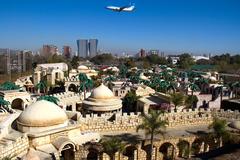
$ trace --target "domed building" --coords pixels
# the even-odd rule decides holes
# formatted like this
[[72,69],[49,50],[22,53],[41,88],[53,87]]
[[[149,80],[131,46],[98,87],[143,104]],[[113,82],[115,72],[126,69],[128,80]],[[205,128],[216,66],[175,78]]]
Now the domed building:
[[122,100],[114,96],[113,92],[107,87],[103,84],[101,84],[101,85],[93,90],[90,96],[90,97],[83,101],[83,106],[84,110],[88,113],[106,113],[121,112],[122,110]]
[[30,105],[22,112],[17,120],[17,126],[19,131],[24,132],[36,133],[58,128],[62,127],[66,127],[68,124],[68,119],[66,114],[63,109],[60,108],[60,107],[53,103],[45,100],[41,100]]
[[90,70],[87,66],[81,65],[78,67],[78,72],[81,73],[88,73]]

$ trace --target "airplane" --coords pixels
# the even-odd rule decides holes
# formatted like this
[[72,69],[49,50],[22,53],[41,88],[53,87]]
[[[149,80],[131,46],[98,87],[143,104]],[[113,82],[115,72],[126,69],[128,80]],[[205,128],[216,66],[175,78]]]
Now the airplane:
[[121,7],[112,6],[108,6],[105,8],[113,11],[120,12],[124,11],[127,12],[131,12],[135,9],[135,5],[130,5]]

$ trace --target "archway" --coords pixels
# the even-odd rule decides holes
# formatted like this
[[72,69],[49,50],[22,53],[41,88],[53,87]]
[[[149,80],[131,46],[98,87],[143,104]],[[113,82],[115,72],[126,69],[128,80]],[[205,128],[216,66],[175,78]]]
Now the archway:
[[67,144],[62,148],[61,153],[60,160],[73,160],[74,158],[74,146],[71,144]]
[[74,92],[78,92],[78,87],[74,84],[70,84],[68,88],[68,91]]
[[89,152],[87,156],[87,160],[98,160],[99,152],[99,151],[93,148],[89,148],[88,150]]
[[202,139],[198,138],[197,139],[196,138],[192,144],[191,153],[194,155],[196,155],[200,153],[204,152],[204,141]]
[[163,143],[159,149],[159,153],[160,151],[163,155],[163,160],[173,160],[174,158],[175,152],[174,154],[175,150],[174,145],[168,142],[164,143]]
[[12,109],[24,110],[24,102],[21,98],[17,98],[13,100],[11,104]]
[[188,141],[184,140],[180,140],[177,145],[178,149],[179,149],[179,153],[178,156],[184,158],[188,158],[190,153],[190,145]]
[[144,145],[142,149],[146,152],[146,155],[147,159],[150,159],[150,157],[152,154],[152,159],[156,159],[154,158],[153,157],[155,157],[155,153],[156,155],[155,151],[156,147],[154,145],[153,148],[152,152],[150,151],[151,149],[151,144],[149,144],[145,146]]
[[128,157],[128,160],[136,160],[137,158],[137,148],[136,147],[131,145],[132,146],[127,146],[124,151],[123,154],[123,155]]

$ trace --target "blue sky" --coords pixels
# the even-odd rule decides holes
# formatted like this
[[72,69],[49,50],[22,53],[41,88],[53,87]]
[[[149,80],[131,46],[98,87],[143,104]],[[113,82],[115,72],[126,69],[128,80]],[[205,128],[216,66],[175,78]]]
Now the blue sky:
[[[132,53],[137,52],[140,48],[155,49],[169,53],[180,53],[184,52],[199,53],[223,53],[228,52],[236,54],[240,52],[240,0],[134,0],[44,0],[0,0],[0,48],[5,48],[28,49],[37,50],[44,44],[54,44],[60,47],[64,45],[69,45],[76,50],[76,39],[83,38],[95,38],[99,39],[99,49],[106,51],[111,51],[120,53],[125,51]],[[104,7],[108,5],[128,5],[130,1],[136,3],[136,10],[132,13],[119,13],[106,10]]]

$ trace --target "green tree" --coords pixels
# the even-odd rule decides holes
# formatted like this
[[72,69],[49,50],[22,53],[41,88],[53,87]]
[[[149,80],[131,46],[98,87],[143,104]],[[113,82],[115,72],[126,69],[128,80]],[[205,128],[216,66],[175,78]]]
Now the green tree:
[[15,84],[15,83],[8,81],[4,82],[4,83],[0,85],[0,90],[13,90],[20,89],[20,87],[16,85]]
[[219,119],[215,117],[214,118],[212,124],[210,124],[208,128],[213,130],[212,136],[215,138],[217,138],[219,143],[219,147],[222,147],[223,140],[224,138],[228,138],[229,136],[229,131],[227,131],[227,121],[225,120]]
[[188,86],[191,90],[191,94],[193,97],[193,93],[198,90],[199,90],[199,88],[197,84],[193,83],[189,83]]
[[10,111],[8,106],[11,104],[7,101],[3,99],[5,98],[1,97],[0,98],[0,105],[3,110]]
[[45,95],[46,96],[41,96],[38,98],[38,102],[40,100],[45,100],[53,103],[57,105],[58,105],[59,99],[58,98],[53,96]]
[[122,100],[124,110],[125,110],[129,112],[135,112],[136,110],[137,102],[140,97],[141,96],[137,96],[135,92],[131,91],[127,93],[123,99],[123,102]]
[[150,151],[149,155],[150,155],[149,159],[151,160],[152,158],[153,142],[155,134],[156,135],[164,135],[165,133],[166,126],[168,125],[168,122],[164,120],[161,120],[161,115],[162,115],[165,113],[161,111],[157,111],[151,110],[148,115],[144,113],[141,115],[142,119],[142,124],[141,124],[137,127],[137,131],[139,131],[141,129],[145,130],[145,134],[148,135],[150,135],[150,139],[151,143]]
[[187,96],[187,97],[185,101],[186,108],[193,108],[193,107],[196,103],[197,105],[198,99],[196,95],[191,95]]
[[61,55],[54,54],[49,57],[48,58],[47,62],[50,63],[57,63],[66,62],[65,58]]
[[76,69],[79,65],[80,58],[78,56],[74,56],[71,61],[70,63],[73,69],[74,67]]
[[170,99],[173,104],[174,104],[175,110],[176,111],[177,111],[177,107],[184,104],[184,95],[181,93],[175,93],[171,94],[171,95]]
[[123,64],[121,66],[120,64],[119,70],[119,74],[120,78],[126,78],[126,76],[128,71],[127,67]]
[[35,86],[38,91],[39,89],[39,92],[43,92],[45,94],[47,91],[47,85],[46,81],[40,80],[40,82]]
[[104,151],[105,152],[109,155],[111,160],[115,160],[115,153],[118,152],[123,152],[124,150],[125,144],[123,144],[121,140],[119,138],[113,137],[108,139],[103,139],[100,143],[102,144]]
[[191,66],[195,64],[194,60],[191,56],[190,54],[186,53],[182,54],[181,54],[179,58],[179,64],[180,68],[185,69],[190,69]]
[[89,60],[95,64],[100,65],[104,65],[102,64],[107,65],[113,64],[115,59],[112,55],[113,54],[109,54],[106,53],[102,54],[101,54],[94,57]]

